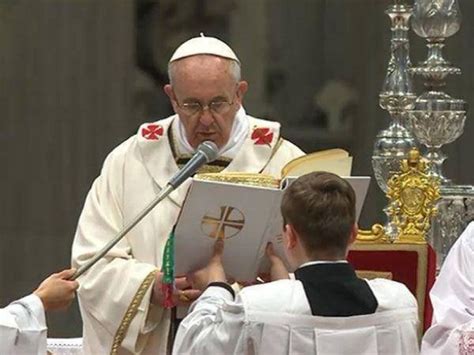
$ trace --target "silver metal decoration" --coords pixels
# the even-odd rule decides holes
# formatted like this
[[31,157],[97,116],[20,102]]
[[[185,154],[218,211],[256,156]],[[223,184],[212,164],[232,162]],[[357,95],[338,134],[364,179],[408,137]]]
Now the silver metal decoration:
[[441,147],[456,140],[463,132],[466,115],[466,103],[462,100],[453,98],[443,91],[446,77],[450,74],[460,74],[461,70],[444,59],[442,53],[445,39],[453,35],[459,30],[461,22],[461,14],[457,0],[416,0],[414,7],[412,26],[416,34],[426,39],[428,50],[428,58],[417,67],[411,68],[411,72],[424,78],[426,90],[422,95],[417,98],[413,109],[408,114],[408,126],[418,141],[427,146],[427,152],[425,156],[431,163],[431,173],[440,179],[442,186],[451,185],[451,181],[442,174],[442,164],[446,157],[441,151]]
[[[387,192],[387,181],[393,173],[399,171],[401,159],[406,158],[409,150],[417,145],[411,133],[404,126],[404,121],[407,110],[413,109],[416,98],[413,88],[412,78],[409,69],[411,65],[409,54],[409,42],[408,37],[409,23],[412,12],[412,7],[405,4],[398,0],[394,0],[394,4],[390,5],[385,12],[391,20],[391,53],[385,78],[379,98],[380,107],[390,113],[391,122],[388,128],[379,132],[376,137],[372,159],[372,166],[376,180],[382,191]],[[384,227],[386,235],[394,242],[398,234],[398,230],[396,226],[388,222]],[[387,215],[388,205],[384,210]]]
[[439,212],[437,217],[433,221],[429,236],[430,243],[437,252],[437,259],[438,269],[440,268],[445,258],[451,247],[467,226],[469,222],[474,219],[474,189],[465,187],[458,191],[454,190],[450,191],[442,191],[442,197],[437,206]]
[[412,27],[416,34],[426,39],[428,50],[427,59],[416,67],[409,69],[413,73],[422,77],[425,81],[425,92],[416,99],[413,110],[408,111],[407,125],[418,141],[427,147],[427,152],[424,156],[431,162],[431,174],[440,179],[441,185],[441,198],[438,204],[439,214],[433,221],[429,236],[431,243],[437,252],[438,260],[438,267],[442,264],[451,246],[474,216],[474,187],[467,185],[456,185],[442,174],[442,165],[446,157],[441,151],[441,147],[454,141],[463,133],[467,106],[464,100],[453,98],[443,91],[447,76],[453,74],[461,75],[461,70],[443,58],[442,51],[446,39],[459,31],[461,23],[461,15],[458,0],[415,0],[412,22]]
[[372,159],[372,164],[376,180],[380,188],[386,193],[387,187],[387,182],[392,173],[399,170],[401,159],[406,158],[408,151],[417,144],[409,131],[404,126],[405,114],[407,110],[413,109],[416,96],[413,90],[413,85],[411,75],[408,70],[411,66],[409,55],[409,43],[408,39],[409,21],[412,14],[412,7],[401,3],[397,0],[384,11],[390,17],[392,34],[391,43],[391,53],[386,75],[379,98],[379,104],[383,109],[388,111],[391,117],[391,123],[388,128],[379,132],[376,138]]
[[426,75],[427,80],[431,78],[436,74],[439,76],[435,80],[442,80],[447,74],[460,74],[461,70],[453,66],[443,58],[442,53],[445,39],[453,35],[459,31],[461,23],[461,15],[459,6],[457,0],[416,0],[414,6],[412,25],[414,32],[419,36],[427,40],[428,54],[427,59],[414,70],[416,74]]
[[[451,185],[452,181],[444,176],[442,170],[442,165],[447,156],[441,150],[441,146],[452,142],[458,138],[463,132],[466,115],[465,106],[464,102],[455,102],[459,100],[443,99],[439,99],[433,100],[430,99],[426,100],[417,100],[414,110],[409,113],[409,123],[412,131],[420,143],[424,144],[427,148],[427,152],[425,156],[431,164],[431,174],[439,178],[442,186]],[[446,109],[442,109],[443,105]]]

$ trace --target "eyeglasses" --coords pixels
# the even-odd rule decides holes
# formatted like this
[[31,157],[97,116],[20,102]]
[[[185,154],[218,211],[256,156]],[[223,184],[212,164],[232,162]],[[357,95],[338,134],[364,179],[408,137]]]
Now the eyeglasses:
[[189,116],[193,116],[198,114],[202,114],[207,108],[212,114],[223,115],[228,113],[231,107],[234,103],[234,101],[230,102],[224,101],[213,101],[208,104],[203,106],[200,102],[193,102],[180,104],[177,100],[176,103],[183,113]]

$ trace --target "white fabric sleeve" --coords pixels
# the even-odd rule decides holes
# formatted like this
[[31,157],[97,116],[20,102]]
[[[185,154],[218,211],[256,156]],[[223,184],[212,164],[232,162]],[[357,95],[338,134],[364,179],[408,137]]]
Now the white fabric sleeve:
[[[423,337],[421,354],[457,354],[462,339],[462,335],[472,329],[474,321],[474,223],[471,223],[458,239],[449,252],[444,262],[440,273],[430,293],[431,301],[433,305],[433,319],[432,324]],[[474,331],[471,332],[473,345],[474,343]]]
[[24,320],[28,319],[28,325],[32,325],[32,320],[38,328],[46,328],[45,310],[43,304],[41,300],[38,296],[34,294],[29,295],[24,297],[23,298],[13,302],[6,308],[9,309],[13,312],[19,311],[19,313],[14,313],[18,315],[18,319]]
[[[96,339],[94,346],[101,346],[109,351],[113,343],[120,339],[121,346],[133,353],[140,353],[142,345],[146,343],[146,338],[161,320],[163,311],[162,307],[150,307],[150,297],[157,266],[137,261],[131,253],[130,245],[126,236],[100,260],[78,279],[79,283],[78,296],[84,323],[84,335],[91,339]],[[123,159],[113,151],[106,160],[100,176],[95,181],[87,197],[79,222],[72,249],[72,266],[78,268],[83,265],[91,258],[123,228],[122,203],[122,189]],[[119,328],[128,314],[132,315],[127,320],[128,326],[124,333]],[[135,299],[140,289],[141,299],[137,304]],[[138,307],[130,313],[132,302]],[[96,333],[99,329],[103,330],[99,337]]]
[[238,295],[234,302],[233,297],[229,291],[222,287],[216,286],[212,286],[207,288],[203,294],[193,303],[188,314],[181,323],[177,332],[173,349],[173,354],[219,354],[240,353],[244,344],[243,339],[245,335],[244,323],[245,315],[244,307]]
[[18,354],[22,353],[37,354],[46,354],[46,343],[47,329],[44,308],[42,303],[38,296],[32,294],[12,303],[6,307],[0,310],[0,354]]

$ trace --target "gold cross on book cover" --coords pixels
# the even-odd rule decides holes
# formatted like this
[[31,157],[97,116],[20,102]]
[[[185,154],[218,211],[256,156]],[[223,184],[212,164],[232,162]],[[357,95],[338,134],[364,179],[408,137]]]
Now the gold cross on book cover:
[[282,244],[282,232],[283,222],[280,213],[280,203],[285,187],[299,176],[314,171],[329,171],[346,178],[353,187],[357,195],[356,210],[358,219],[371,177],[350,177],[352,159],[347,152],[341,149],[332,149],[303,156],[288,163],[281,171],[281,178],[261,174],[235,173],[202,174],[194,176],[175,228],[176,274],[182,275],[205,266],[211,255],[215,238],[225,238],[224,267],[229,277],[237,280],[250,281],[254,280],[258,273],[268,271],[269,263],[264,256],[267,243],[273,242],[275,251],[284,259]]

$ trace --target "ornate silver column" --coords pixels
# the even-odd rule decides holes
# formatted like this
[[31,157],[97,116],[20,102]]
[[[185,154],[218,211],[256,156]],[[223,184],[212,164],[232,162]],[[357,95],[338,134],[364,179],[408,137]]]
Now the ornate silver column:
[[[407,157],[409,150],[417,145],[409,131],[404,126],[406,112],[414,107],[416,96],[413,90],[412,78],[408,70],[411,66],[409,55],[409,43],[408,39],[409,21],[412,14],[412,7],[405,5],[400,0],[395,0],[393,5],[389,6],[385,12],[390,17],[391,23],[391,52],[386,75],[379,98],[379,105],[390,113],[391,122],[388,128],[379,132],[376,138],[372,159],[372,164],[376,180],[380,188],[385,192],[387,191],[387,181],[393,173],[399,170],[401,160]],[[385,233],[393,240],[396,238],[397,229],[389,224],[385,226]]]
[[439,213],[433,222],[430,234],[430,240],[438,255],[438,265],[441,265],[449,249],[473,216],[474,190],[472,186],[455,185],[451,180],[445,177],[442,171],[442,164],[446,157],[440,149],[444,144],[449,144],[458,138],[463,132],[466,116],[467,105],[464,100],[453,98],[443,91],[447,76],[451,74],[461,74],[461,70],[453,65],[443,58],[442,51],[445,39],[455,34],[460,29],[461,21],[461,15],[458,0],[415,0],[412,27],[416,34],[426,39],[428,50],[427,59],[411,70],[415,74],[421,76],[425,81],[425,92],[416,99],[413,110],[408,113],[408,126],[418,141],[427,147],[427,152],[425,156],[431,163],[430,174],[438,178],[441,183],[441,199],[438,204]]
[[428,58],[417,67],[410,69],[414,74],[422,76],[425,81],[426,91],[416,99],[415,106],[408,116],[408,123],[412,132],[419,141],[427,147],[427,152],[425,156],[431,163],[431,174],[439,178],[442,186],[450,185],[451,181],[442,174],[442,164],[446,157],[440,150],[441,146],[452,142],[458,138],[463,132],[466,115],[466,104],[463,100],[453,98],[443,91],[446,77],[451,74],[460,74],[461,70],[444,59],[442,53],[445,39],[455,34],[460,29],[461,15],[457,0],[416,0],[415,2],[412,26],[416,34],[426,39],[428,50]]

